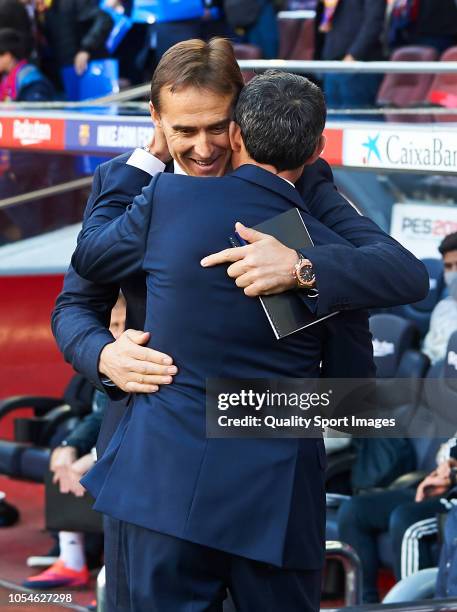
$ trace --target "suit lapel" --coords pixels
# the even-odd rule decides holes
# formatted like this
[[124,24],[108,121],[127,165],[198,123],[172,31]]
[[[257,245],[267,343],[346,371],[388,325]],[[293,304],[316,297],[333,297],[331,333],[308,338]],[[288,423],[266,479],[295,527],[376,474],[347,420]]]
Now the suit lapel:
[[262,187],[279,195],[284,198],[288,199],[294,206],[309,214],[309,210],[297,190],[285,180],[278,176],[257,166],[250,164],[246,164],[233,171],[229,176],[247,181]]

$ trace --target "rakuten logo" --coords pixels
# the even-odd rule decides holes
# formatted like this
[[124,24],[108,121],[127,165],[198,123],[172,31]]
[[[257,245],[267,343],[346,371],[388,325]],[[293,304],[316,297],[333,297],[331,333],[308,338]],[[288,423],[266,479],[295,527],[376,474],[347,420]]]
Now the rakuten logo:
[[13,123],[13,139],[20,141],[21,145],[25,146],[38,144],[51,141],[52,133],[51,126],[47,123],[43,123],[38,120],[33,121],[33,122],[27,119],[23,120],[15,119]]

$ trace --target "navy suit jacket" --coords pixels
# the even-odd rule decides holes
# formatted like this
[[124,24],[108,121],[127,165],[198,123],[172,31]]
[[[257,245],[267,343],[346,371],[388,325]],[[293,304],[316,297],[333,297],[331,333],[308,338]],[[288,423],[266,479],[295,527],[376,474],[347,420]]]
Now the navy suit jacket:
[[[321,54],[321,60],[342,60],[346,54],[352,55],[356,60],[365,61],[382,59],[383,54],[381,38],[384,29],[386,9],[387,5],[386,0],[340,0],[335,11],[331,31],[325,34]],[[316,25],[320,23],[322,11],[322,5],[320,5],[317,16]]]
[[[319,297],[317,301],[318,315],[333,309],[343,311],[340,315],[329,319],[325,326],[326,334],[323,349],[323,374],[332,377],[360,377],[373,375],[374,369],[367,313],[358,309],[382,307],[417,301],[428,292],[428,277],[423,265],[398,243],[379,229],[371,220],[358,214],[336,191],[330,167],[322,160],[307,167],[297,185],[297,189],[312,215],[349,242],[350,246],[332,245],[339,252],[335,259],[317,246],[312,254],[307,253],[318,268]],[[98,364],[101,349],[113,339],[108,330],[110,312],[121,287],[127,300],[127,327],[143,329],[145,313],[145,287],[144,274],[134,274],[119,283],[93,283],[82,278],[70,267],[65,279],[63,291],[58,298],[52,317],[52,329],[64,357],[99,388],[104,389],[99,377]],[[84,226],[94,210],[108,208],[107,219],[112,218],[111,207],[121,213],[151,180],[150,174],[126,164],[130,154],[123,154],[99,166],[94,176],[93,188],[84,217]],[[113,404],[106,413],[98,446],[99,454],[103,451],[122,415],[123,402]],[[105,387],[113,400],[126,396],[119,389]]]
[[76,272],[99,283],[107,278],[117,281],[136,273],[141,262],[146,273],[147,297],[145,329],[151,332],[150,346],[167,353],[173,352],[179,371],[172,383],[154,394],[138,394],[102,458],[82,482],[96,498],[95,508],[116,518],[220,550],[283,567],[313,569],[322,567],[325,531],[325,452],[322,439],[205,439],[205,386],[207,378],[319,378],[321,349],[326,333],[324,325],[317,324],[277,342],[259,300],[246,297],[227,275],[225,266],[203,269],[199,262],[206,253],[224,249],[237,219],[251,226],[298,206],[315,245],[347,245],[346,241],[311,216],[295,188],[274,174],[249,164],[222,178],[199,178],[168,174],[157,175],[121,216],[115,214],[109,223],[106,208],[95,209],[85,225],[72,261]]

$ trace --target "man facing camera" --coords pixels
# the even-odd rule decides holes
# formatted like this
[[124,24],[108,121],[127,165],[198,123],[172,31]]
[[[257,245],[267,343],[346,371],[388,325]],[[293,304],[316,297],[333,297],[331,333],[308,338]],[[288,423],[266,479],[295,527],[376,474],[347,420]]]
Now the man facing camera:
[[[230,166],[229,120],[244,81],[229,41],[217,38],[207,43],[200,40],[188,40],[174,46],[164,54],[153,76],[151,84],[151,113],[155,127],[154,141],[147,152],[141,149],[119,156],[100,166],[95,173],[92,191],[85,215],[87,220],[93,210],[115,202],[120,214],[156,173],[164,171],[201,176],[221,176]],[[297,190],[313,216],[348,241],[350,246],[342,246],[332,259],[325,250],[314,249],[312,263],[316,279],[317,298],[310,303],[304,298],[304,308],[314,308],[319,316],[335,311],[385,307],[421,300],[428,290],[428,277],[423,265],[369,219],[360,215],[335,189],[330,168],[322,158],[307,166],[296,184]],[[70,267],[52,317],[53,331],[60,349],[71,365],[116,400],[126,392],[151,392],[164,383],[170,383],[176,369],[172,363],[173,353],[167,356],[144,346],[149,336],[144,332],[145,292],[144,275],[128,277],[120,286],[127,300],[127,330],[116,342],[107,330],[110,310],[119,293],[119,283],[93,283],[81,278]],[[346,334],[333,330],[333,318],[329,319],[328,337],[323,362],[329,366],[333,377],[361,377],[373,374],[373,360],[367,317],[359,311],[346,313],[348,325]],[[257,277],[256,285],[244,288],[252,296],[283,290],[284,271],[289,272],[289,251],[285,261],[283,245],[271,238],[252,243],[240,262],[238,253],[224,253],[224,259],[237,258],[235,269],[228,268],[234,280],[248,269]],[[111,405],[107,413],[98,447],[100,454],[117,422]],[[351,369],[356,354],[356,362],[368,364],[364,371]],[[249,234],[242,230],[244,238],[249,242]]]
[[128,577],[128,596],[117,602],[117,610],[218,610],[229,588],[238,610],[318,610],[325,535],[324,448],[322,439],[207,439],[205,432],[205,382],[207,378],[318,378],[326,329],[320,323],[277,342],[259,302],[250,298],[227,277],[225,267],[202,268],[200,261],[209,252],[220,251],[238,220],[250,227],[293,208],[299,209],[317,248],[336,249],[349,244],[311,216],[293,184],[302,175],[305,164],[312,164],[322,152],[325,105],[321,91],[304,77],[273,72],[254,78],[241,92],[230,128],[233,172],[221,178],[201,178],[164,174],[156,176],[121,216],[115,199],[111,206],[95,207],[84,225],[73,259],[74,269],[92,282],[117,282],[143,268],[147,275],[147,311],[145,325],[155,350],[173,354],[179,370],[173,384],[162,388],[158,394],[137,394],[100,461],[82,482],[96,498],[95,508],[121,521],[122,573]]

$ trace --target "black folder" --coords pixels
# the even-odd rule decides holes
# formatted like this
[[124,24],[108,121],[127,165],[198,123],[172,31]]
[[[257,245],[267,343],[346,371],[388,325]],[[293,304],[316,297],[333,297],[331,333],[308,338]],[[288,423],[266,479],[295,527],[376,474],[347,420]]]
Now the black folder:
[[[337,314],[336,312],[317,319],[309,310],[300,293],[304,290],[298,289],[271,296],[263,296],[259,298],[277,340],[297,332]],[[271,235],[288,247],[294,249],[300,249],[314,246],[305,224],[298,208],[293,208],[288,211],[259,224],[253,228],[259,231]],[[240,241],[232,235],[229,239],[232,246],[241,246]]]

